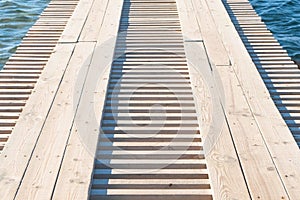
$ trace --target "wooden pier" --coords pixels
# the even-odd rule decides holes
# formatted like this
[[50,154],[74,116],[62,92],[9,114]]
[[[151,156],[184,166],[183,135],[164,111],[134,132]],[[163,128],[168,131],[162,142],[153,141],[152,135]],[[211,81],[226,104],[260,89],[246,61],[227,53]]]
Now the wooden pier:
[[6,200],[43,199],[119,199],[156,199],[166,200],[181,199],[262,199],[271,200],[281,199],[298,200],[300,192],[299,109],[299,70],[266,27],[247,0],[52,0],[0,73],[0,184],[1,198]]

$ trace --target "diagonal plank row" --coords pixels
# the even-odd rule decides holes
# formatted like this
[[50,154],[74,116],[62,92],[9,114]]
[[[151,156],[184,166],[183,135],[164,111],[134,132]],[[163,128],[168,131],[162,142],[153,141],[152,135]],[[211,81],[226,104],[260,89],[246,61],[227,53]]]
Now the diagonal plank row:
[[182,33],[175,0],[125,0],[123,7],[113,63],[111,69],[101,127],[91,186],[90,199],[180,199],[184,198],[191,199],[212,199],[210,184],[201,138],[189,76],[189,71],[185,57]]
[[223,1],[226,9],[247,50],[258,70],[275,104],[293,135],[299,147],[300,145],[300,106],[299,102],[300,96],[299,84],[300,78],[300,71],[297,66],[288,55],[286,49],[285,51],[268,29],[265,24],[252,7],[248,0],[244,0],[242,1]]
[[34,88],[35,84],[38,80],[56,45],[62,33],[78,2],[78,0],[65,0],[61,1],[57,0],[52,0],[40,16],[35,25],[31,28],[23,39],[22,43],[19,45],[14,55],[11,56],[0,73],[0,148],[0,152],[2,151],[12,132],[21,112]]

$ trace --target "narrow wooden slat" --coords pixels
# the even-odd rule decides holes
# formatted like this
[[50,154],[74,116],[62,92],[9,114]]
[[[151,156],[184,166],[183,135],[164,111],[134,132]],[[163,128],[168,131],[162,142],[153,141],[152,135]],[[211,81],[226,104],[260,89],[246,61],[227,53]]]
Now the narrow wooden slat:
[[[33,152],[33,160],[31,160],[26,170],[26,173],[23,178],[17,194],[16,199],[22,199],[27,198],[40,199],[42,198],[51,199],[52,191],[55,185],[56,178],[58,173],[67,141],[74,117],[74,110],[77,106],[80,96],[78,93],[75,97],[76,92],[75,90],[80,88],[73,88],[75,82],[82,86],[85,79],[85,76],[89,66],[89,61],[95,46],[95,43],[77,43],[67,68],[66,73],[58,90],[47,118],[44,123],[42,130],[38,130],[40,133],[39,139]],[[43,168],[38,174],[37,170]]]
[[[62,44],[57,47],[56,51],[49,61],[43,73],[39,82],[36,86],[35,91],[31,96],[19,119],[6,147],[0,156],[0,168],[3,175],[0,181],[0,190],[4,199],[14,199],[31,155],[33,149],[44,123],[43,119],[45,119],[51,106],[56,91],[61,81],[61,79],[73,50],[74,45],[70,44]],[[24,130],[28,134],[23,134]]]
[[[73,7],[69,7],[67,2],[64,4],[54,4],[58,1],[53,0],[39,17],[33,27],[31,27],[21,43],[18,47],[15,54],[12,55],[6,63],[0,73],[0,101],[8,100],[12,103],[5,102],[1,103],[1,112],[2,110],[1,118],[10,119],[10,118],[15,119],[22,111],[22,107],[12,107],[15,106],[25,106],[26,101],[20,105],[20,100],[25,101],[27,100],[31,93],[31,89],[33,89],[53,51],[62,32],[67,21],[73,12],[77,3],[75,3]],[[7,132],[4,126],[0,127],[0,131]],[[14,115],[11,115],[7,112],[14,112]],[[11,106],[10,109],[4,107],[6,106]],[[64,13],[62,16],[59,12],[60,11]],[[58,11],[56,12],[50,12],[52,11]],[[55,20],[51,19],[55,17]],[[0,151],[1,154],[2,147]]]
[[[299,161],[300,153],[296,143],[293,138],[291,133],[280,115],[271,98],[268,91],[261,78],[246,49],[243,48],[243,43],[240,39],[229,17],[225,17],[227,12],[221,2],[216,2],[206,1],[212,11],[212,14],[218,27],[218,30],[223,40],[227,40],[226,46],[234,64],[233,68],[246,97],[248,103],[254,115],[255,123],[257,123],[259,127],[262,136],[275,165],[283,185],[288,194],[290,199],[297,199],[297,194],[299,191],[297,186],[299,182]],[[261,22],[254,21],[240,23],[240,27],[246,24],[264,24]],[[293,178],[287,177],[284,175],[293,173]],[[246,3],[250,3],[247,0]],[[263,40],[266,38],[260,38]]]
[[[119,18],[123,2],[120,0],[116,1],[110,1],[108,6],[101,30],[97,39],[98,40],[94,54],[84,87],[82,91],[82,95],[88,97],[93,96],[96,90],[95,98],[97,99],[95,105],[86,98],[81,99],[75,118],[75,123],[72,128],[70,138],[67,146],[66,151],[56,185],[53,195],[53,199],[86,199],[89,195],[89,187],[93,170],[94,154],[95,154],[97,141],[99,124],[97,122],[94,124],[84,123],[87,121],[93,122],[94,118],[89,113],[94,113],[94,105],[100,111],[96,113],[96,120],[101,119],[101,110],[104,104],[105,92],[103,89],[95,88],[90,87],[94,85],[95,78],[95,75],[101,75],[104,77],[99,80],[99,85],[104,88],[107,84],[109,70],[104,68],[103,73],[99,72],[99,63],[110,63],[113,58],[114,49],[116,38],[110,42],[102,45],[113,34],[115,36],[118,30]],[[82,141],[81,135],[78,134],[78,127],[81,132],[83,126],[88,134],[89,134],[87,140]],[[90,145],[89,149],[86,148],[85,143]]]

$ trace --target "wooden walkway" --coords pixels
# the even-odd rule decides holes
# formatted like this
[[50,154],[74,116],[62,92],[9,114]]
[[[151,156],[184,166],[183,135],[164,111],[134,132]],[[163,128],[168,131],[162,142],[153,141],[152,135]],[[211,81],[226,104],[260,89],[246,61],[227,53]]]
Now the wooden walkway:
[[[3,199],[148,199],[284,199],[298,200],[300,192],[300,151],[288,126],[289,122],[273,94],[284,87],[291,89],[290,82],[272,89],[267,83],[279,78],[263,79],[265,72],[278,75],[277,65],[287,62],[284,54],[272,54],[271,58],[251,53],[248,45],[244,46],[245,38],[257,47],[253,52],[259,52],[266,44],[260,44],[261,31],[253,31],[253,27],[259,26],[268,37],[272,37],[261,23],[246,0],[215,1],[211,0],[70,0],[61,1],[52,0],[49,6],[29,32],[14,56],[10,58],[0,76],[0,114],[2,122],[0,130],[0,191]],[[284,70],[284,76],[297,74],[296,68]],[[257,56],[260,62],[271,68],[257,68]],[[235,28],[242,23],[245,37]],[[297,105],[295,101],[286,101],[284,106]]]
[[224,4],[241,38],[260,74],[273,100],[293,135],[299,147],[300,145],[300,125],[299,120],[300,112],[298,100],[300,100],[299,96],[300,92],[298,85],[300,76],[300,71],[297,65],[291,59],[279,43],[273,36],[261,19],[256,13],[251,5],[248,1],[241,1],[225,2],[224,0]]
[[31,29],[28,32],[14,54],[9,58],[4,67],[0,72],[0,107],[0,152],[1,152],[9,137],[29,97],[34,91],[34,87],[51,55],[64,29],[76,6],[78,1],[57,1],[53,0],[41,15],[39,19]]

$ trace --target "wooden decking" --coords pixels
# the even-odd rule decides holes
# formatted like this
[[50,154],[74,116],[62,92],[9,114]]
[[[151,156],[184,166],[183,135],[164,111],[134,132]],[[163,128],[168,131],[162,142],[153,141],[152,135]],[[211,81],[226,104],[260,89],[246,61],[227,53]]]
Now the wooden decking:
[[28,31],[22,42],[18,47],[14,55],[11,56],[0,73],[0,87],[1,91],[0,100],[1,109],[0,116],[0,152],[1,152],[9,137],[30,95],[34,90],[35,85],[52,53],[62,33],[78,2],[79,1],[57,1],[53,0],[44,11],[33,27]]
[[[2,123],[0,129],[0,191],[3,199],[146,199],[285,199],[298,200],[300,192],[300,151],[292,134],[277,107],[271,97],[274,91],[267,87],[261,77],[254,58],[237,31],[223,4],[229,5],[240,14],[238,8],[252,10],[246,5],[249,1],[243,0],[220,1],[210,0],[101,0],[58,1],[53,0],[21,45],[0,74],[1,99],[0,110]],[[241,19],[248,26],[252,26],[257,17],[252,15]],[[10,92],[18,97],[7,97],[5,92]],[[276,70],[267,68],[268,73]],[[148,115],[151,108],[154,113]]]
[[293,135],[299,147],[300,145],[300,125],[298,122],[298,118],[300,110],[298,109],[299,93],[298,86],[300,71],[298,67],[291,59],[279,43],[268,29],[259,16],[257,15],[248,1],[239,1],[225,2],[224,0],[224,4],[230,16],[232,21],[236,28],[247,50],[258,70],[275,104],[289,128]]

